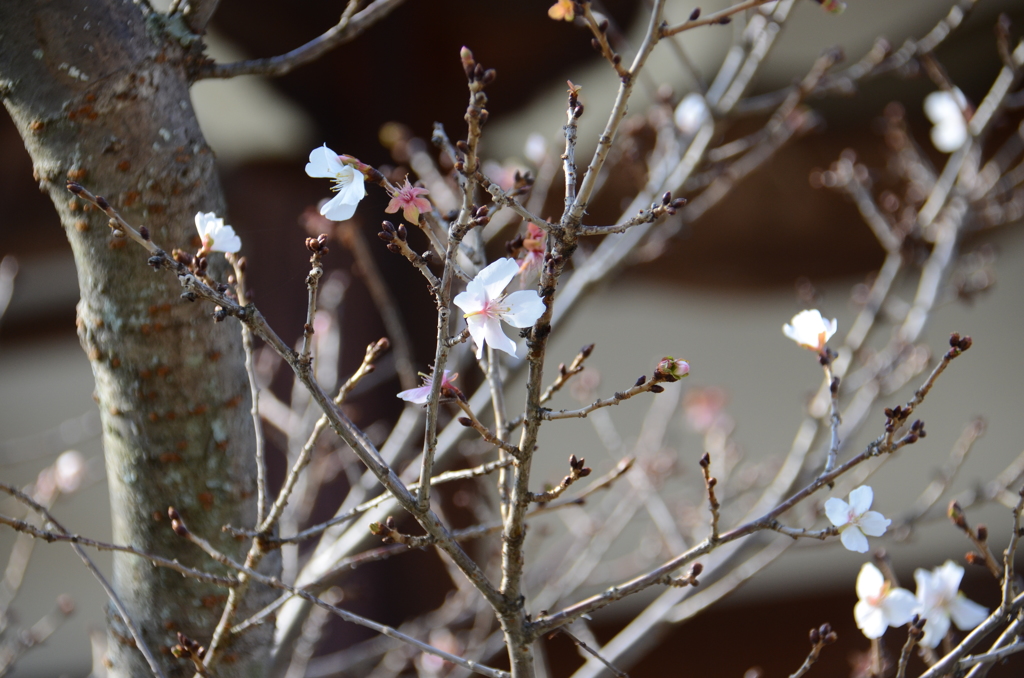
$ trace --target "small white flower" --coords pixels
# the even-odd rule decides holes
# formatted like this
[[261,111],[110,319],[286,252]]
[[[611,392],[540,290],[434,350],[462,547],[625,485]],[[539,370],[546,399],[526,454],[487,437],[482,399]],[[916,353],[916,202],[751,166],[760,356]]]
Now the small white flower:
[[709,118],[710,114],[704,97],[697,93],[688,93],[677,106],[674,113],[674,122],[681,133],[687,136],[691,136],[697,132]]
[[968,135],[967,124],[963,114],[963,110],[967,104],[966,98],[959,89],[954,89],[952,93],[945,91],[938,91],[930,93],[924,100],[924,110],[927,116],[934,126],[931,131],[931,139],[934,146],[943,153],[950,153],[961,147],[967,139]]
[[65,494],[73,493],[81,484],[85,477],[86,465],[84,457],[77,450],[68,450],[58,457],[54,465],[54,478],[58,489]]
[[464,313],[470,334],[477,346],[477,359],[481,358],[485,342],[497,349],[516,356],[516,344],[505,335],[501,327],[501,320],[517,328],[529,327],[544,313],[545,305],[535,290],[522,290],[503,295],[503,290],[519,271],[519,264],[511,258],[504,258],[495,261],[479,272],[475,278],[468,283],[466,290],[455,297],[454,302]]
[[195,217],[196,226],[202,242],[202,249],[207,252],[214,251],[229,253],[237,253],[241,247],[241,241],[231,226],[225,225],[223,219],[217,217],[215,213],[206,213],[198,212]]
[[839,530],[842,544],[849,550],[864,553],[869,549],[867,536],[882,536],[891,522],[878,512],[869,510],[873,500],[873,489],[868,486],[859,486],[849,494],[850,503],[834,497],[827,500],[824,506],[827,517]]
[[802,347],[819,352],[823,350],[828,339],[835,334],[837,327],[837,320],[826,321],[818,310],[804,310],[793,317],[789,324],[784,324],[782,330],[785,335],[795,341]]
[[901,588],[892,588],[890,582],[886,581],[879,569],[870,563],[865,563],[861,569],[856,582],[856,591],[859,599],[854,608],[854,616],[858,627],[868,639],[877,639],[884,634],[888,626],[898,627],[910,622],[917,610],[917,601],[908,590]]
[[365,194],[364,179],[363,174],[350,165],[343,164],[336,153],[324,145],[311,151],[305,170],[310,177],[332,179],[333,183],[332,190],[338,194],[321,207],[320,214],[333,221],[346,221],[354,215],[356,207]]
[[917,585],[916,596],[919,607],[918,614],[927,621],[920,644],[926,647],[935,648],[946,635],[949,630],[951,620],[959,629],[966,631],[974,628],[988,617],[988,609],[966,598],[959,590],[964,571],[963,567],[952,561],[948,561],[930,572],[923,569],[917,569],[914,574]]

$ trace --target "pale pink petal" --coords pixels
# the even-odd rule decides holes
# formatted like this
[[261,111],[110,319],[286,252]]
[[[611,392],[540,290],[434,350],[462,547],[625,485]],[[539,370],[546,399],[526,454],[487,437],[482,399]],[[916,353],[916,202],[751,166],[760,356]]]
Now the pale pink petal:
[[833,497],[827,500],[824,505],[826,515],[832,524],[837,527],[841,527],[847,524],[849,519],[850,506],[842,499]]
[[397,397],[409,402],[419,404],[426,403],[430,393],[431,387],[430,383],[420,387],[398,392]]
[[873,491],[871,487],[863,485],[849,492],[849,502],[852,512],[858,516],[862,515],[869,510],[873,501]]
[[545,311],[545,304],[535,290],[520,290],[507,295],[504,300],[504,305],[508,307],[508,311],[502,314],[502,318],[506,323],[518,328],[530,327]]
[[454,304],[464,311],[467,314],[479,312],[487,302],[486,293],[480,285],[474,280],[467,285],[467,290],[457,295],[453,300]]
[[[472,328],[474,319],[479,319],[479,323],[482,327],[482,334],[487,343],[491,345],[494,349],[503,351],[515,357],[516,355],[516,346],[515,342],[505,335],[501,328],[500,320],[493,318],[486,318],[483,316],[472,316],[469,320],[470,327]],[[477,357],[482,357],[482,342],[477,341],[478,346]]]
[[880,513],[876,511],[868,511],[861,516],[858,524],[862,532],[866,535],[874,537],[882,536],[892,521],[886,518]]
[[868,540],[857,527],[851,526],[842,531],[840,537],[842,543],[848,550],[861,553],[867,552],[869,548]]

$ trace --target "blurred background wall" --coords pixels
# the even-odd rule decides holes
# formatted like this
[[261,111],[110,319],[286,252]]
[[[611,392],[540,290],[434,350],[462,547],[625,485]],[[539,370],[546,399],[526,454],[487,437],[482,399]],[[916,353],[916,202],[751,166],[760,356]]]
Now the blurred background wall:
[[[916,141],[938,162],[943,158],[931,148],[920,102],[934,87],[926,77],[889,77],[867,83],[855,97],[809,102],[823,117],[819,132],[793,142],[766,168],[740,183],[731,197],[682,231],[664,257],[627,270],[581,308],[554,340],[551,356],[567,363],[583,344],[598,344],[587,369],[601,376],[601,393],[625,388],[666,353],[690,360],[693,375],[678,388],[719,386],[727,396],[738,446],[753,459],[786,451],[821,376],[813,358],[783,337],[779,327],[807,304],[811,284],[818,308],[847,328],[856,311],[850,293],[879,267],[883,253],[852,205],[836,194],[812,188],[807,178],[850,146],[870,165],[885,165],[876,121],[889,100],[902,101]],[[604,108],[617,82],[605,63],[594,63],[587,33],[547,19],[548,0],[494,3],[449,0],[408,3],[359,39],[280,79],[243,78],[200,82],[193,97],[209,142],[218,155],[231,209],[227,219],[242,235],[261,309],[287,340],[295,339],[302,327],[306,254],[298,216],[324,196],[325,183],[308,179],[302,171],[309,149],[323,143],[379,167],[394,163],[377,138],[382,124],[396,120],[426,139],[435,120],[461,135],[466,93],[457,51],[464,44],[499,77],[488,93],[491,113],[482,152],[495,161],[522,163],[527,136],[537,132],[553,143],[559,139],[566,79],[581,84],[587,109],[579,137],[591,140],[604,123]],[[76,278],[71,254],[51,206],[34,186],[31,164],[8,117],[0,118],[0,255],[15,254],[20,267],[10,307],[0,326],[0,478],[25,485],[67,448],[79,449],[88,461],[92,483],[56,509],[73,531],[102,539],[110,534],[90,370],[75,335]],[[953,488],[954,493],[990,480],[1024,449],[1022,402],[1024,314],[1024,233],[1018,224],[971,237],[963,251],[977,251],[995,277],[991,288],[967,301],[948,297],[933,316],[924,341],[938,354],[951,330],[972,335],[975,349],[958,361],[922,410],[930,434],[873,481],[879,510],[896,510],[925,486],[965,424],[978,414],[988,420],[987,431]],[[806,652],[806,630],[827,620],[840,631],[840,646],[827,652],[821,670],[847,676],[849,656],[866,645],[852,621],[853,582],[861,562],[836,545],[814,548],[795,548],[717,612],[681,626],[678,636],[630,675],[703,675],[698,657],[682,659],[679,647],[704,648],[726,633],[739,634],[744,651],[714,659],[715,675],[740,675],[754,665],[779,673],[796,669]],[[840,44],[852,62],[881,34],[894,45],[926,31],[948,10],[947,2],[853,1],[842,16],[827,15],[813,2],[799,3],[754,92],[772,91],[801,76],[824,49]],[[41,544],[16,611],[27,624],[51,607],[56,593],[71,592],[79,605],[71,623],[19,664],[18,676],[87,675],[90,661],[87,629],[101,629],[105,597],[66,546]],[[338,20],[341,3],[309,0],[298,6],[266,0],[223,0],[210,30],[210,53],[219,60],[279,54],[310,39]],[[1000,10],[1024,24],[1024,9],[1012,0],[985,2],[938,54],[954,82],[977,103],[1000,66],[991,29]],[[333,250],[331,263],[346,274],[344,371],[354,369],[366,344],[385,333],[348,255]],[[433,314],[409,266],[379,246],[377,256],[413,328],[418,362],[424,369],[432,356]],[[902,576],[962,555],[969,546],[940,519],[905,543],[886,542]],[[547,427],[543,443],[560,451],[538,469],[538,477],[559,478],[568,452],[583,456],[600,473],[613,465],[587,421]],[[684,43],[703,75],[712,75],[735,30],[727,26],[687,33]],[[604,0],[603,8],[631,41],[637,39],[646,3]],[[651,67],[678,97],[696,85],[664,49]],[[671,443],[681,465],[696,468],[703,440],[681,423]],[[363,425],[398,412],[392,380],[362,410]],[[645,407],[625,405],[611,414],[625,439],[636,436]],[[567,640],[547,643],[557,676],[579,661]],[[977,600],[993,606],[997,594],[981,572],[971,572],[965,589]],[[997,506],[971,517],[987,524],[1002,543],[1010,512]],[[355,218],[374,231],[386,202],[373,191]],[[600,631],[610,633],[635,606],[626,605],[597,619]],[[599,204],[591,215],[595,223],[611,223],[620,205]],[[380,622],[394,614],[369,596],[363,603]],[[876,435],[884,417],[877,412],[863,439],[852,450]],[[640,113],[654,88],[642,88],[630,111]],[[339,647],[364,636],[350,628],[339,630]],[[693,7],[676,1],[669,15],[679,22]],[[11,549],[10,531],[0,531],[0,557]],[[708,2],[705,14],[726,3]]]

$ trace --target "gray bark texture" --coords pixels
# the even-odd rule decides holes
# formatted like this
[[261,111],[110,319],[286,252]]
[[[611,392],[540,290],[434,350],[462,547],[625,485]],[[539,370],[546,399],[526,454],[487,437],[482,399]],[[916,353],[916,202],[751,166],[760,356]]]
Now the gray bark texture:
[[[195,38],[128,0],[1,0],[0,5],[0,94],[30,153],[40,188],[52,198],[76,258],[81,296],[77,321],[80,340],[92,366],[101,416],[115,541],[216,573],[223,569],[171,530],[166,508],[175,506],[191,529],[241,561],[248,545],[223,536],[222,525],[252,526],[255,519],[254,435],[239,326],[234,320],[214,324],[209,309],[183,300],[175,276],[148,268],[145,253],[124,238],[114,238],[105,215],[65,190],[70,177],[105,198],[132,224],[148,226],[154,240],[169,252],[174,246],[194,252],[198,244],[193,218],[197,211],[224,213],[225,204],[210,152],[189,102],[190,69],[202,58]],[[193,666],[169,654],[179,631],[206,645],[226,600],[226,589],[197,582],[133,556],[117,554],[112,582],[168,676],[192,676]],[[259,676],[270,645],[272,628],[264,624],[224,647],[217,676]],[[110,614],[109,675],[120,677],[153,675],[115,612]],[[267,598],[253,590],[239,615],[260,606]]]

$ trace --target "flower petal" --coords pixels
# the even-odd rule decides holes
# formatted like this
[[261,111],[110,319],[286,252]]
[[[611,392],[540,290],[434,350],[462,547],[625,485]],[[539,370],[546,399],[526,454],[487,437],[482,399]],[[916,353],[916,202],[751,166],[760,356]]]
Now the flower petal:
[[505,296],[504,303],[508,309],[501,317],[507,323],[514,327],[521,328],[530,327],[545,311],[545,304],[537,292],[533,290],[520,290]]
[[876,639],[882,636],[885,632],[888,625],[883,611],[879,608],[863,600],[855,604],[854,615],[857,626],[864,634],[868,639]]
[[850,507],[845,501],[839,498],[834,497],[827,500],[824,505],[826,515],[832,524],[838,527],[842,527],[848,523]]
[[864,600],[877,597],[880,593],[885,583],[884,576],[876,566],[871,563],[864,563],[858,575],[856,582],[856,591],[859,599]]
[[876,511],[868,511],[861,516],[858,524],[862,532],[866,535],[875,537],[882,536],[892,521],[886,518],[880,513]]
[[[471,328],[474,319],[479,318],[480,324],[484,327],[482,331],[486,341],[495,349],[503,351],[515,357],[517,349],[515,342],[502,332],[500,321],[495,318],[486,318],[483,316],[473,316],[469,319]],[[482,357],[482,347],[478,342],[478,358]]]
[[508,258],[502,258],[493,262],[478,273],[473,281],[483,286],[489,299],[496,299],[500,297],[503,290],[516,275],[519,268],[515,260]]
[[336,221],[345,221],[351,218],[354,214],[357,206],[344,200],[344,194],[339,193],[333,198],[321,207],[320,213],[329,220]]
[[365,195],[365,178],[363,174],[351,166],[345,165],[339,172],[339,177],[343,180],[347,180],[341,187],[339,191],[339,196],[343,196],[345,201],[355,206]]
[[423,404],[426,403],[430,393],[431,385],[428,384],[423,386],[399,392],[396,396],[408,402],[419,404]]
[[984,621],[989,615],[988,609],[975,602],[968,599],[960,592],[949,606],[950,614],[953,621],[960,630],[967,631],[973,629]]
[[918,610],[917,601],[913,594],[902,588],[897,588],[889,591],[882,603],[882,608],[890,626],[899,627],[911,621]]
[[849,501],[851,509],[856,515],[861,516],[869,510],[873,501],[873,491],[870,486],[862,485],[851,491],[849,495]]
[[467,314],[476,313],[483,309],[487,300],[486,293],[480,285],[473,280],[468,283],[466,291],[460,293],[453,299],[453,303],[461,309]]
[[869,547],[868,540],[860,530],[856,527],[851,525],[842,531],[840,536],[843,546],[851,551],[862,553],[868,552]]
[[936,648],[949,631],[950,623],[949,615],[944,612],[937,612],[926,617],[927,621],[924,628],[924,637],[918,642],[925,647]]
[[933,144],[938,151],[945,153],[950,153],[960,148],[964,144],[967,139],[967,127],[961,118],[961,121],[950,120],[934,125],[929,133]]
[[334,178],[340,169],[341,164],[336,153],[335,153],[325,145],[312,150],[309,156],[309,161],[304,169],[309,177],[323,178]]
[[216,231],[212,250],[228,253],[237,253],[241,248],[241,241],[231,226],[225,225]]

